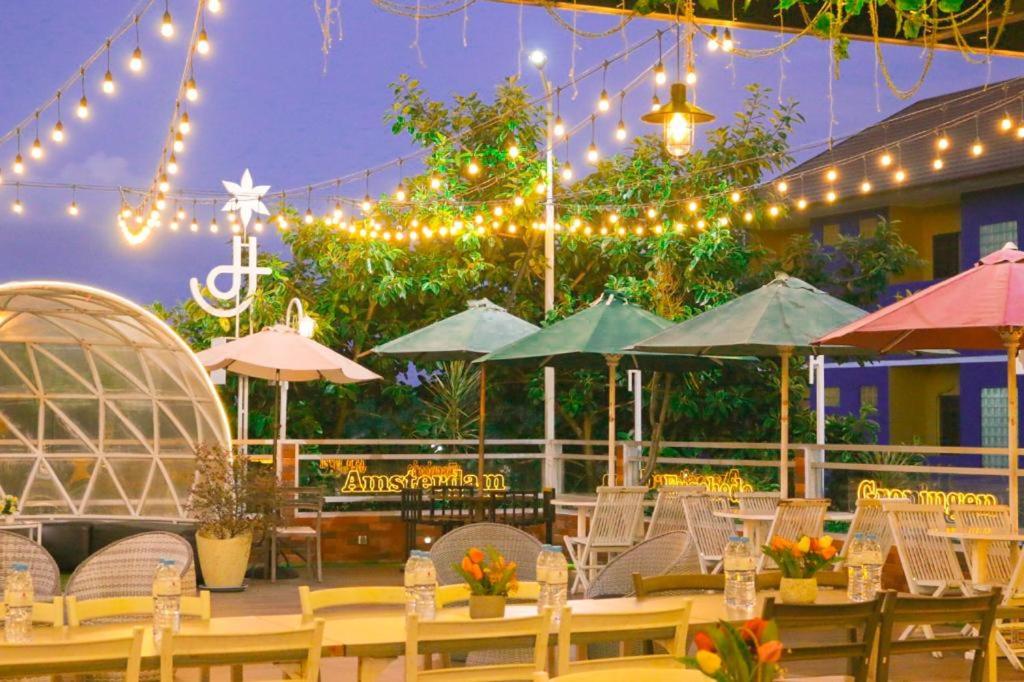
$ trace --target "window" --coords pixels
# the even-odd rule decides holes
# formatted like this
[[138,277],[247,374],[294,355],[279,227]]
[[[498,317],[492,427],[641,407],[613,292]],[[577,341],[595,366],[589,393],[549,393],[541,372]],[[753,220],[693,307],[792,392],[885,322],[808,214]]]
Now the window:
[[825,387],[825,406],[828,407],[835,408],[839,407],[840,401],[840,387]]
[[[1007,447],[1008,439],[1007,422],[1008,418],[1007,399],[1007,388],[981,388],[981,447]],[[998,455],[983,455],[981,464],[985,467],[1000,468],[1005,467],[1006,457]]]
[[960,268],[960,232],[955,232],[932,235],[932,279],[940,279],[950,277],[958,273]]
[[864,385],[860,387],[860,406],[862,410],[866,407],[870,407],[873,409],[877,409],[878,403],[878,387],[874,385]]
[[939,446],[960,446],[960,395],[940,395],[939,400]]
[[993,223],[979,226],[979,257],[983,257],[1000,249],[1008,242],[1012,242],[1016,244],[1018,242],[1017,225],[1016,221],[1003,221],[1005,222]]
[[873,237],[875,235],[879,221],[878,217],[872,217],[866,218],[860,220],[858,225],[860,237],[869,238]]
[[841,237],[840,224],[828,224],[823,226],[822,246],[836,246],[840,241]]

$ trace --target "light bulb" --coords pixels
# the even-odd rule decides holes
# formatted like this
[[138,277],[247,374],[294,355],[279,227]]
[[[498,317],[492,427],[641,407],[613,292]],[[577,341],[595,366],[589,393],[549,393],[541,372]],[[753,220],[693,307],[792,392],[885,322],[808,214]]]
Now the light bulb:
[[166,200],[163,196],[159,196],[156,201],[156,206],[157,210],[161,211],[166,208]]
[[190,77],[187,82],[185,91],[186,97],[190,101],[197,101],[199,94],[196,82],[194,78]]
[[781,194],[785,194],[788,190],[788,182],[784,180],[780,180],[776,185],[776,190]]
[[940,158],[935,158],[932,163],[933,169],[937,171],[942,169],[944,166],[944,161]]
[[617,223],[619,221],[620,217],[618,214],[613,212],[609,217],[609,221],[613,224]]
[[871,182],[865,179],[861,182],[860,187],[860,191],[865,194],[870,192],[872,190],[872,186]]
[[165,193],[170,189],[170,184],[166,175],[167,174],[161,174],[158,184],[158,190]]
[[885,151],[880,157],[879,162],[882,167],[887,167],[891,165],[893,160],[891,154]]
[[902,168],[897,170],[894,174],[894,178],[895,182],[900,183],[904,182],[907,176],[905,171]]
[[168,10],[165,10],[162,17],[160,31],[161,35],[165,38],[171,38],[174,36],[175,30],[171,15]]
[[212,218],[209,228],[210,232],[215,234],[219,232],[219,227],[216,218]]
[[22,214],[24,210],[24,207],[20,199],[16,199],[11,206],[12,211],[16,214]]
[[544,66],[547,61],[547,55],[542,49],[534,49],[529,53],[528,57],[530,61],[534,66],[539,68]]
[[196,48],[197,52],[203,55],[209,54],[210,50],[210,45],[207,33],[205,29],[202,29],[197,37]]
[[182,133],[179,131],[175,133],[172,146],[175,152],[180,153],[184,151],[184,144],[183,137]]
[[610,107],[610,102],[608,94],[606,90],[602,90],[598,102],[597,107],[599,111],[603,113],[608,111]]
[[658,111],[661,107],[661,103],[659,98],[657,94],[653,94],[651,101],[651,111]]
[[429,185],[431,189],[436,190],[440,188],[442,183],[441,179],[436,176],[431,176],[429,181]]
[[586,154],[587,162],[593,163],[597,163],[600,156],[599,151],[595,143],[591,143],[588,147]]
[[30,149],[30,156],[34,159],[41,159],[44,155],[40,140],[37,136],[34,140]]
[[222,5],[221,0],[207,0],[206,6],[209,11],[214,14],[219,13],[222,9]]
[[186,214],[184,210],[179,207],[176,212],[175,216],[178,221],[184,221],[186,217]]
[[1007,113],[1000,121],[1000,129],[1005,132],[1010,130],[1013,126],[1013,122],[1010,116]]
[[723,35],[722,44],[722,48],[724,52],[729,53],[733,52],[734,46],[734,42],[731,33],[730,29],[726,28]]
[[744,212],[743,217],[744,222],[749,223],[753,221],[754,216],[752,212],[748,210]]
[[515,207],[522,207],[524,204],[524,199],[521,195],[516,195],[513,199],[513,203]]
[[695,227],[699,230],[703,230],[706,226],[706,221],[703,219],[698,219],[695,225]]
[[133,213],[134,213],[132,209],[128,206],[124,205],[120,213],[121,217],[126,219],[132,217]]
[[707,45],[707,49],[712,52],[717,51],[719,47],[718,38],[717,28],[712,28],[711,34],[709,35]]
[[561,116],[555,118],[553,125],[553,132],[554,136],[559,138],[565,135],[566,130],[564,122]]
[[178,128],[180,132],[184,135],[188,135],[191,131],[191,127],[190,118],[188,112],[184,112],[181,116],[179,120]]
[[143,66],[142,53],[141,48],[137,46],[132,53],[129,63],[130,70],[134,72],[140,72]]
[[314,222],[314,217],[311,209],[307,208],[303,219],[305,224],[310,225]]
[[984,148],[980,140],[976,140],[971,147],[971,154],[976,157],[980,156],[984,152]]
[[698,79],[696,71],[688,69],[685,75],[685,80],[686,84],[691,85],[696,84]]
[[396,189],[394,196],[394,200],[399,203],[405,202],[407,195],[404,184],[400,183]]
[[79,207],[74,199],[67,207],[67,213],[71,216],[79,216]]
[[175,221],[170,222],[169,227],[171,231],[177,232],[179,229],[179,222],[175,220]]
[[774,218],[778,216],[779,214],[779,210],[778,206],[774,205],[771,205],[768,210],[769,215]]
[[936,148],[940,151],[944,151],[950,148],[951,142],[949,137],[944,134],[936,139]]
[[264,230],[264,223],[260,220],[257,219],[253,224],[253,228],[255,232],[260,233]]
[[694,200],[692,200],[687,203],[687,210],[691,213],[696,213],[699,207],[699,203]]
[[504,209],[500,206],[495,206],[493,210],[493,214],[498,217],[502,216],[504,213]]
[[739,203],[742,197],[739,191],[733,191],[730,195],[730,200],[734,203]]
[[544,195],[547,191],[547,184],[544,180],[540,180],[535,187],[536,194]]
[[189,230],[194,233],[199,231],[199,225],[197,220],[196,220],[194,216],[190,223]]
[[89,108],[87,97],[83,95],[80,100],[78,105],[76,111],[77,116],[81,119],[87,119],[90,113]]
[[561,172],[562,178],[566,181],[570,181],[573,177],[573,169],[571,163],[567,161],[562,167]]
[[652,207],[651,207],[647,209],[646,214],[649,219],[654,219],[657,215],[657,210]]
[[667,79],[667,75],[663,64],[660,60],[654,67],[654,73],[655,81],[658,85],[662,85],[666,83]]
[[52,140],[58,143],[63,142],[65,138],[64,127],[62,122],[58,120],[55,124],[53,129],[51,135]]
[[825,179],[829,182],[835,182],[838,177],[838,173],[836,169],[831,168],[826,171],[825,175]]
[[837,193],[833,190],[829,190],[825,196],[827,202],[832,203],[836,201],[837,197]]
[[677,111],[664,123],[663,132],[665,149],[672,156],[679,157],[688,153],[693,144],[694,130],[688,117]]
[[109,95],[114,94],[116,90],[116,86],[112,72],[108,69],[105,74],[102,83],[102,91]]
[[467,174],[474,176],[480,173],[480,167],[475,159],[469,162],[466,169]]
[[167,172],[172,175],[177,174],[179,169],[175,154],[172,152],[168,159],[166,167]]
[[13,165],[13,171],[19,175],[24,173],[24,164],[22,154],[18,153],[15,158]]
[[1023,123],[1017,127],[1016,131],[1016,135],[1017,139],[1022,140],[1024,140],[1024,123]]
[[507,152],[509,157],[514,159],[518,157],[520,153],[519,147],[514,142],[508,146]]
[[624,121],[620,119],[617,125],[615,135],[617,140],[622,141],[626,140],[627,136],[627,130]]
[[341,221],[344,215],[342,207],[340,202],[336,202],[332,215],[335,221]]
[[367,193],[364,198],[361,204],[361,208],[364,213],[366,213],[372,210],[373,204],[371,198]]
[[805,210],[808,204],[806,198],[801,197],[796,204],[798,210]]

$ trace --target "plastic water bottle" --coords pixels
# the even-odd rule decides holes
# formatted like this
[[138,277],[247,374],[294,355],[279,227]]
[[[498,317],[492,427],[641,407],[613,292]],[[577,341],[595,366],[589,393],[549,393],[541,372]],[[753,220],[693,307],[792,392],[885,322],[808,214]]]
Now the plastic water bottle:
[[882,569],[885,559],[882,555],[876,534],[867,534],[864,539],[862,558],[862,585],[861,589],[862,601],[869,601],[874,599],[881,588],[881,577]]
[[864,566],[865,552],[865,539],[863,533],[855,533],[850,540],[850,545],[846,555],[846,564],[848,576],[847,596],[850,602],[864,602],[865,586]]
[[745,537],[731,536],[725,550],[723,561],[725,581],[724,595],[725,605],[727,609],[748,613],[753,611],[756,605],[756,590],[755,575],[756,563],[751,547],[749,538]]
[[421,620],[433,620],[435,616],[436,606],[437,577],[436,568],[428,552],[424,551],[420,555],[421,567],[417,574],[419,579],[416,584],[417,606],[417,614]]
[[5,581],[4,602],[6,606],[5,626],[5,640],[16,644],[31,641],[32,621],[32,611],[34,599],[33,582],[26,563],[13,563]]
[[548,605],[553,609],[553,617],[557,623],[561,611],[567,603],[568,597],[568,564],[561,547],[552,545],[550,553],[551,557],[547,569],[547,580],[549,587],[549,594]]
[[180,621],[181,583],[180,576],[174,560],[164,558],[159,561],[153,583],[154,613],[154,639],[159,643],[162,632],[168,630],[175,632],[179,631]]
[[537,558],[536,567],[536,579],[539,587],[539,591],[537,603],[538,612],[541,613],[546,607],[550,606],[550,596],[549,567],[551,563],[552,556],[552,545],[543,544]]

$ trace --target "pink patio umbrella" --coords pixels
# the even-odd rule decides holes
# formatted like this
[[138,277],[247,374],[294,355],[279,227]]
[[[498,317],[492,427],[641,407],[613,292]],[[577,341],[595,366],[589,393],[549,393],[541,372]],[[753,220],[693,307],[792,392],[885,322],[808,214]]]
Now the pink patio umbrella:
[[827,334],[815,342],[822,344],[837,344],[869,348],[882,353],[941,348],[959,350],[1007,349],[1009,489],[1009,502],[1014,528],[1017,529],[1019,504],[1018,401],[1016,363],[1024,327],[1024,253],[1010,242],[1002,249],[983,258],[972,268],[931,286]]
[[[264,329],[259,332],[201,351],[196,355],[208,371],[223,369],[238,374],[277,382],[280,387],[282,381],[301,381],[326,380],[342,384],[382,379],[379,375],[323,345],[301,334],[290,326],[278,324]],[[275,397],[274,453],[276,458],[278,440],[281,430],[280,409],[281,387]]]

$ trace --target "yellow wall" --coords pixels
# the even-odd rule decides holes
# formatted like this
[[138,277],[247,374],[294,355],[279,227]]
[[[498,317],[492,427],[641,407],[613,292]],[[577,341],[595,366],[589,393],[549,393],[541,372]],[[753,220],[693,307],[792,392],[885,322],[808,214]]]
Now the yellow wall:
[[770,250],[774,256],[781,256],[785,251],[788,243],[792,236],[796,234],[804,233],[808,230],[786,229],[763,229],[750,231],[754,241]]
[[890,442],[894,444],[910,444],[916,441],[924,445],[939,445],[939,395],[959,395],[959,367],[955,365],[891,367],[889,371]]
[[890,210],[890,219],[905,241],[917,251],[918,256],[924,263],[921,267],[908,270],[900,276],[893,279],[893,283],[911,282],[932,279],[932,239],[933,235],[960,231],[960,205],[949,205],[921,208],[916,208],[892,206]]

